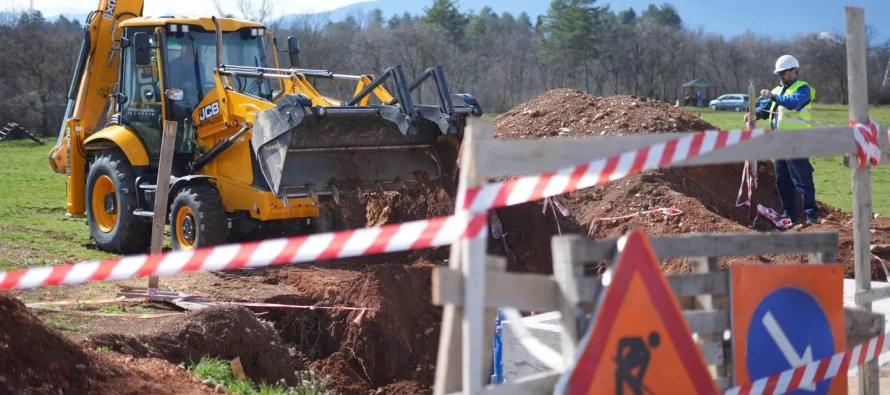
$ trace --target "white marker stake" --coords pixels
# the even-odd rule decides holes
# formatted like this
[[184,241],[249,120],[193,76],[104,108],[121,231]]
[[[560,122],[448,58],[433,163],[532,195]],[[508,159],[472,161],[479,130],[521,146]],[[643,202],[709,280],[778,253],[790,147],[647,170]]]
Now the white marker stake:
[[[763,323],[766,328],[789,364],[794,368],[808,364],[813,362],[812,353],[812,347],[808,344],[803,356],[799,356],[778,323],[769,310],[764,316]],[[810,383],[799,388],[813,392],[817,389],[815,383]]]

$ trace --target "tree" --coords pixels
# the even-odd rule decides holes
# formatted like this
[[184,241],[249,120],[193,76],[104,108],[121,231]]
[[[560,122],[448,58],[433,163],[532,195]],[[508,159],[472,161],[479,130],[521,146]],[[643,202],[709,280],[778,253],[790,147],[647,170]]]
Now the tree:
[[590,69],[591,59],[596,56],[599,42],[601,38],[599,27],[602,8],[594,6],[596,0],[553,0],[547,13],[542,20],[542,32],[544,37],[541,41],[541,49],[547,61],[555,63],[563,71],[567,73],[567,77],[572,77],[580,64],[583,73],[585,89],[589,92],[591,88],[590,82]]
[[422,20],[426,23],[440,26],[446,30],[451,35],[452,39],[459,40],[464,37],[464,30],[468,22],[468,17],[459,11],[455,3],[451,0],[435,0],[432,7],[425,8],[425,14]]
[[651,3],[645,12],[641,15],[641,19],[648,19],[660,25],[676,28],[678,29],[682,27],[682,19],[674,6],[670,4],[666,3],[659,7]]

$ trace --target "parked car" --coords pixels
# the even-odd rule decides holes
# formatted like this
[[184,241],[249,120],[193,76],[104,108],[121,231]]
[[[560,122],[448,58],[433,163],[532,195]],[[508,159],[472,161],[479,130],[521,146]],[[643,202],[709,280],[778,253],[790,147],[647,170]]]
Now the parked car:
[[738,112],[746,110],[749,104],[749,96],[746,94],[725,94],[709,102],[709,106],[713,111],[724,110],[732,110]]

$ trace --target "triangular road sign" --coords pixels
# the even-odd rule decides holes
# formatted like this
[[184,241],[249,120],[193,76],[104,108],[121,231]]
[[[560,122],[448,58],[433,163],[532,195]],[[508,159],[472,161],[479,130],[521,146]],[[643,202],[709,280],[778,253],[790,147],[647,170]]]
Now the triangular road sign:
[[598,308],[591,329],[579,344],[580,353],[574,364],[567,369],[557,386],[557,393],[569,395],[612,394],[646,395],[681,394],[715,395],[719,393],[698,346],[693,341],[691,332],[645,235],[639,231],[633,231],[619,240],[619,258]]

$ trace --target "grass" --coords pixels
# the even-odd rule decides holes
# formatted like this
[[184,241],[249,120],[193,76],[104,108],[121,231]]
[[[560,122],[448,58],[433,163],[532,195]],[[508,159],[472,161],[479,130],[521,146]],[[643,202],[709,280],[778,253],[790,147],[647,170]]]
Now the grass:
[[50,317],[43,317],[41,318],[45,325],[50,328],[60,331],[64,333],[76,333],[80,330],[70,322],[70,318],[65,316],[54,316]]
[[281,385],[271,385],[266,383],[256,384],[248,380],[234,378],[230,363],[224,360],[205,356],[199,363],[188,368],[192,373],[203,380],[208,380],[214,385],[222,385],[228,392],[243,395],[314,395],[327,394],[326,384],[318,381],[310,376],[300,375],[300,384],[296,387],[288,387]]
[[[815,170],[814,177],[816,188],[817,199],[825,203],[847,211],[852,211],[852,185],[851,170],[843,165],[842,157],[815,157],[810,159]],[[884,164],[872,170],[873,206],[875,212],[881,215],[890,215],[890,165]],[[708,108],[694,108],[683,108],[693,114],[701,114],[704,120],[718,127],[725,129],[738,129],[744,127],[743,118],[745,114],[731,111],[713,111]],[[849,121],[848,107],[841,105],[814,105],[812,119],[838,126],[846,126]],[[869,107],[869,115],[878,123],[884,125],[890,125],[890,107]],[[758,121],[758,127],[768,127],[765,121]]]
[[43,139],[47,145],[37,146],[32,142],[15,141],[11,142],[0,142],[0,215],[0,269],[13,270],[36,265],[52,265],[69,261],[109,258],[113,255],[93,249],[85,219],[66,218],[66,188],[65,175],[52,172],[47,158],[48,152],[55,143],[54,139]]

